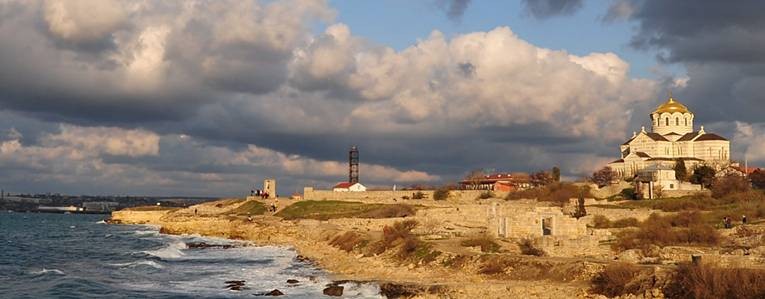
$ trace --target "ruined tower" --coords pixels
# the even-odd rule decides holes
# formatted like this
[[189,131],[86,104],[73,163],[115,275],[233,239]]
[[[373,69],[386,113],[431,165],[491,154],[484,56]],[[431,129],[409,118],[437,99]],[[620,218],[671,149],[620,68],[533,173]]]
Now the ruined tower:
[[354,183],[359,183],[359,154],[357,146],[352,146],[349,152],[349,181],[347,182]]

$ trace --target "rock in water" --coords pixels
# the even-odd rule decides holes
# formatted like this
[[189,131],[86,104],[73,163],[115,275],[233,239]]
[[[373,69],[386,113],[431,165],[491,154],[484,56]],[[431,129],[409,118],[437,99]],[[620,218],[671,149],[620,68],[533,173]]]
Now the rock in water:
[[270,292],[266,293],[265,296],[281,296],[285,294],[280,291],[281,290],[275,289]]
[[333,285],[331,285],[329,286],[323,290],[323,294],[327,295],[328,296],[335,296],[337,297],[342,296],[344,288],[343,286]]
[[295,284],[299,283],[299,281],[295,279],[288,279],[287,282],[289,284]]

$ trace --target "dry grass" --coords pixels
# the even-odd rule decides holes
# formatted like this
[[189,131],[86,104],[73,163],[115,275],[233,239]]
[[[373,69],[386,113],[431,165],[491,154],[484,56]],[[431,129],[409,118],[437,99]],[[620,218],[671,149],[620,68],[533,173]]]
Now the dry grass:
[[710,265],[703,265],[683,264],[678,267],[671,283],[664,291],[665,295],[669,298],[699,298],[703,299],[722,298],[765,298],[765,270],[759,269],[723,268]]
[[593,219],[593,228],[619,228],[632,227],[636,227],[640,225],[640,221],[633,217],[626,218],[620,219],[613,221],[610,220],[606,217],[602,215],[595,215]]
[[664,246],[673,245],[707,245],[711,246],[719,244],[721,237],[717,230],[710,225],[703,222],[700,212],[683,212],[673,216],[660,216],[654,213],[636,229],[620,233],[616,242],[613,247],[618,250],[635,249],[646,249],[652,245]]
[[610,297],[615,297],[629,293],[634,294],[639,292],[641,287],[640,281],[638,277],[641,271],[638,267],[632,264],[624,263],[613,263],[607,265],[604,270],[594,276],[591,282],[592,287],[591,292],[604,295]]
[[411,232],[419,223],[414,220],[405,220],[394,223],[392,226],[385,226],[383,229],[383,235],[380,241],[370,244],[367,254],[379,255],[390,249],[399,248],[395,255],[400,261],[408,261],[418,263],[430,263],[442,253],[433,249],[431,245],[416,238]]
[[415,215],[416,209],[410,205],[400,204],[389,205],[385,204],[367,204],[359,202],[335,201],[300,201],[285,208],[275,215],[287,220],[300,219],[311,219],[324,220],[340,218],[388,218],[405,217]]
[[462,246],[469,247],[480,247],[481,251],[487,253],[495,253],[500,251],[501,247],[500,245],[496,243],[493,239],[487,236],[483,236],[479,237],[463,240],[461,243]]
[[356,248],[366,243],[366,242],[360,234],[350,231],[336,236],[329,242],[330,245],[338,248],[344,251],[349,252],[353,251]]

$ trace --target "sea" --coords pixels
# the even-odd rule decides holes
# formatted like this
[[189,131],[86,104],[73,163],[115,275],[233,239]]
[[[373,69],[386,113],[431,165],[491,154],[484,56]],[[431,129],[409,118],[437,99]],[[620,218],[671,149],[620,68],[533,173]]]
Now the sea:
[[[328,285],[334,283],[328,273],[298,256],[295,250],[289,247],[259,246],[238,241],[192,235],[182,236],[160,234],[158,227],[134,225],[114,225],[105,223],[106,215],[18,213],[1,211],[0,216],[0,298],[328,298],[322,292]],[[342,298],[384,298],[377,283],[351,282],[339,282],[344,289]],[[278,297],[263,296],[275,289],[284,294]],[[202,243],[207,244],[204,248],[193,245]]]

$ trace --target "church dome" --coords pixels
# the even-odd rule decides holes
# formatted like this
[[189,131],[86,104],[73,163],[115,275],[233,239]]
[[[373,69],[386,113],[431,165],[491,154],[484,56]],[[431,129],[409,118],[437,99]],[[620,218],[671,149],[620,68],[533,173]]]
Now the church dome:
[[657,107],[657,109],[652,113],[657,113],[659,114],[667,112],[668,113],[680,112],[681,113],[689,113],[689,111],[687,107],[679,102],[675,101],[673,97],[670,96],[667,102],[664,103]]

